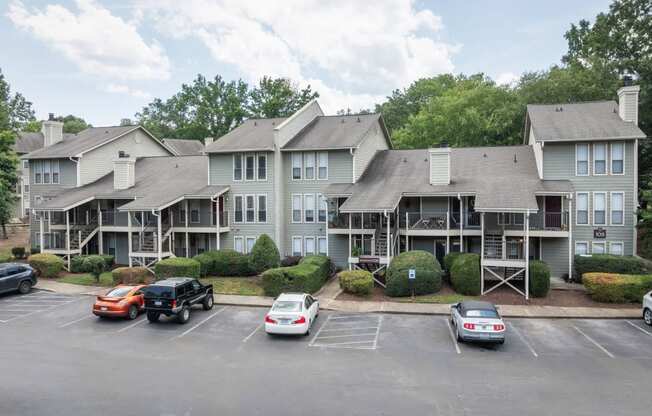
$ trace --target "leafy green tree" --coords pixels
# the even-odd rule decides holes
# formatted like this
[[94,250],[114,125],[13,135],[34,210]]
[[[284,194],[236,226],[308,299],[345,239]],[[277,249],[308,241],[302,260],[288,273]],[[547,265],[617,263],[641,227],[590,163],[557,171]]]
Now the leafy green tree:
[[8,130],[0,132],[0,224],[2,227],[2,238],[7,239],[6,225],[13,215],[14,204],[16,199],[14,192],[18,178],[17,173],[18,160],[13,148],[15,141],[15,134]]
[[0,69],[0,131],[9,130],[17,131],[25,124],[34,119],[34,112],[31,106],[31,102],[27,101],[22,94],[18,93],[12,94],[9,85]]
[[64,123],[63,128],[63,133],[69,133],[74,134],[84,130],[93,126],[88,123],[82,118],[70,114],[66,116],[55,117],[55,120],[59,121]]
[[310,85],[303,89],[299,89],[297,85],[293,84],[291,80],[286,78],[273,78],[265,76],[259,81],[257,86],[252,89],[249,95],[249,102],[247,106],[249,113],[251,117],[262,118],[288,117],[313,99],[319,97],[318,93],[312,91]]

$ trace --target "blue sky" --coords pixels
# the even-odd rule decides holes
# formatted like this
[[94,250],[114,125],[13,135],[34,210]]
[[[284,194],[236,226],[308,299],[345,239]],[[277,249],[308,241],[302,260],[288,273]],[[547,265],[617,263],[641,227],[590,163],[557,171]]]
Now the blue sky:
[[19,91],[32,101],[38,118],[45,118],[48,112],[79,115],[96,126],[118,124],[121,118],[130,118],[155,97],[167,98],[200,73],[210,77],[219,74],[228,79],[241,78],[251,83],[265,74],[290,77],[300,85],[309,84],[322,95],[321,103],[330,114],[341,108],[370,108],[394,89],[406,87],[413,79],[445,72],[468,73],[483,72],[502,82],[509,82],[524,71],[541,70],[559,62],[567,47],[563,35],[572,22],[593,18],[611,4],[608,0],[527,2],[519,1],[442,1],[378,0],[372,3],[343,0],[285,0],[281,2],[246,0],[35,0],[6,0],[0,8],[0,67],[14,90]]

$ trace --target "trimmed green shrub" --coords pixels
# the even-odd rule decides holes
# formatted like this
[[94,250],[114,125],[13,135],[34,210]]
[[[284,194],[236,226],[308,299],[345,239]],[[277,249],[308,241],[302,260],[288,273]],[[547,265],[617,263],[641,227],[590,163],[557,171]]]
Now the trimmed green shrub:
[[112,277],[114,285],[123,284],[131,285],[140,284],[151,284],[156,280],[153,274],[149,270],[144,267],[120,267],[112,270]]
[[411,288],[409,280],[409,269],[415,269],[416,275],[413,284],[414,294],[421,295],[435,293],[441,289],[442,279],[443,272],[439,263],[433,255],[425,251],[416,250],[402,253],[393,258],[387,270],[386,277],[386,281],[385,294],[392,297],[407,296],[411,295]]
[[465,295],[480,295],[481,289],[480,255],[472,253],[464,253],[456,258],[451,268],[450,276],[452,286],[457,293]]
[[281,260],[281,262],[280,266],[285,267],[294,266],[298,264],[301,261],[302,257],[300,256],[288,256]]
[[330,269],[330,260],[327,256],[311,255],[303,258],[299,264],[295,266],[270,269],[266,271],[262,274],[262,283],[263,289],[266,295],[275,297],[284,292],[302,292],[313,293],[320,289],[328,278]]
[[18,259],[22,259],[26,257],[25,256],[26,252],[25,247],[19,246],[21,247],[13,247],[11,250],[11,252],[14,258]]
[[201,267],[199,262],[193,259],[178,257],[173,257],[164,259],[156,263],[155,268],[155,274],[157,279],[163,279],[171,277],[184,277],[199,278],[200,276]]
[[529,262],[529,292],[532,297],[546,297],[550,289],[550,270],[548,266],[545,262],[538,260],[533,260]]
[[451,269],[454,262],[456,258],[458,258],[461,254],[465,254],[464,253],[456,251],[457,252],[450,252],[444,256],[443,262],[443,266],[444,270],[447,274],[450,274]]
[[575,280],[581,282],[582,277],[585,273],[598,272],[622,274],[644,274],[648,272],[645,262],[640,258],[632,256],[620,256],[605,254],[597,254],[588,256],[576,255],[574,259]]
[[106,269],[106,263],[103,257],[99,255],[87,255],[83,260],[83,267],[84,271],[91,274],[99,283],[100,276]]
[[115,259],[114,256],[110,255],[99,255],[104,259],[105,265],[105,269],[108,271],[112,269],[113,268]]
[[583,283],[592,299],[599,302],[616,303],[640,303],[646,293],[652,289],[652,275],[629,275],[606,273],[597,272],[599,273],[587,273],[583,275]]
[[373,277],[369,271],[361,270],[353,270],[349,271],[343,271],[338,274],[339,284],[344,292],[352,294],[365,296],[371,294],[374,286]]
[[11,261],[13,256],[8,253],[0,253],[0,263],[6,263]]
[[39,254],[41,252],[40,247],[31,247],[30,250],[30,254]]
[[70,270],[68,270],[72,273],[82,273],[86,271],[84,268],[84,261],[86,257],[86,256],[81,255],[79,256],[75,256],[70,259]]
[[64,269],[64,261],[58,256],[51,254],[40,253],[31,255],[28,258],[28,262],[37,272],[39,276],[49,278],[57,277],[60,272]]
[[269,269],[279,267],[280,263],[280,255],[276,245],[272,239],[266,234],[262,234],[257,239],[249,255],[252,268],[257,273],[261,273]]
[[200,263],[200,272],[202,276],[249,276],[257,274],[252,268],[248,256],[231,249],[224,249],[222,250],[205,252],[192,258]]

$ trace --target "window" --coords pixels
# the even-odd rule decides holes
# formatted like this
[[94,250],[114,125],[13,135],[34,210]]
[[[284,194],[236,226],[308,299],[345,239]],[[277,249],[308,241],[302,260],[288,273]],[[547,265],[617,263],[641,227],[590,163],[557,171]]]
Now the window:
[[39,184],[43,183],[42,182],[42,169],[43,167],[41,161],[38,161],[34,162],[34,183]]
[[293,237],[292,240],[292,255],[295,256],[301,256],[302,254],[302,246],[303,242],[302,241],[302,237]]
[[308,255],[315,254],[315,238],[313,237],[306,237],[304,238],[305,246],[305,255]]
[[55,184],[59,184],[60,171],[59,170],[59,161],[57,160],[53,160],[51,164],[52,170],[52,183]]
[[596,192],[593,196],[593,221],[594,225],[606,225],[606,193],[600,192],[601,193]]
[[575,254],[578,255],[584,255],[588,254],[588,243],[586,242],[576,242],[575,245]]
[[609,245],[609,254],[616,255],[620,255],[620,256],[624,255],[624,246],[623,242],[610,242]]
[[302,198],[301,194],[293,194],[292,197],[292,222],[295,223],[300,223],[302,218]]
[[243,222],[243,196],[241,195],[235,195],[234,198],[234,222],[239,223]]
[[624,174],[624,143],[611,143],[611,174]]
[[255,155],[251,154],[247,154],[245,157],[245,180],[250,181],[256,180],[255,179]]
[[108,239],[108,254],[114,256],[115,256],[116,252],[116,238],[115,234],[111,234]]
[[235,237],[234,238],[234,250],[240,253],[244,253],[244,241],[243,237],[239,236]]
[[298,152],[294,152],[296,153],[292,153],[292,179],[296,180],[300,180],[302,177],[302,154]]
[[594,167],[593,171],[594,175],[605,175],[607,172],[607,165],[606,161],[607,149],[607,143],[594,143],[593,148],[594,154],[593,152]]
[[234,154],[233,159],[233,180],[236,181],[241,181],[242,179],[242,155],[240,154]]
[[587,176],[589,173],[589,144],[576,144],[576,176]]
[[327,255],[328,251],[327,242],[327,238],[325,237],[318,237],[318,253],[323,255]]
[[23,192],[24,194],[28,194],[29,192],[29,184],[23,184]]
[[246,252],[249,253],[251,252],[255,243],[257,238],[255,237],[246,237]]
[[305,194],[304,197],[304,221],[308,223],[315,222],[315,198],[313,194]]
[[319,193],[318,198],[319,202],[318,213],[318,221],[324,223],[326,222],[327,218],[327,201],[325,197]]
[[579,225],[586,225],[589,223],[588,216],[588,193],[578,193],[577,196],[576,219],[576,223]]
[[257,169],[258,167],[257,179],[260,180],[265,181],[267,178],[266,174],[267,172],[267,155],[265,154],[258,154],[257,157]]
[[304,179],[311,180],[315,179],[315,154],[313,153],[306,153],[304,154],[304,158],[305,174]]
[[624,225],[624,192],[613,192],[611,195],[611,225]]
[[593,242],[592,245],[592,254],[604,254],[606,253],[606,249],[605,247],[606,243],[604,242]]
[[250,223],[251,222],[255,222],[255,197],[252,195],[247,195],[246,198],[246,222]]
[[22,163],[23,169],[28,169],[29,167],[29,160],[23,160]]
[[318,179],[323,180],[327,180],[328,178],[328,153],[326,152],[320,152],[317,157],[318,161]]
[[190,204],[190,222],[193,223],[199,223],[200,221],[200,206],[199,201],[191,201]]
[[263,223],[267,222],[267,199],[266,195],[258,195],[258,201],[257,210],[258,214],[257,221]]
[[185,225],[186,223],[186,211],[184,207],[181,207],[179,211],[179,223]]
[[48,185],[51,181],[51,165],[49,160],[44,160],[43,162],[42,160],[43,168],[43,183]]

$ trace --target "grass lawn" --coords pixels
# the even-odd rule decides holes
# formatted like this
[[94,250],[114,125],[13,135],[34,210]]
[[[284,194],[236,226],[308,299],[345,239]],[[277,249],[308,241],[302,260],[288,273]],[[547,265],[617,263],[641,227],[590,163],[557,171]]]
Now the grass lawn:
[[100,282],[98,283],[92,275],[88,273],[64,273],[61,278],[56,279],[61,282],[80,285],[93,286],[99,286],[110,287],[114,286],[111,272],[103,272],[100,277]]
[[199,280],[205,284],[213,284],[214,293],[219,294],[254,296],[263,296],[264,294],[259,278],[255,277],[206,277]]
[[[457,303],[466,300],[476,299],[472,296],[466,296],[453,293],[455,294],[436,294],[415,296],[414,303],[425,303],[448,304]],[[406,298],[396,298],[392,300],[402,302],[412,302],[411,296]]]

